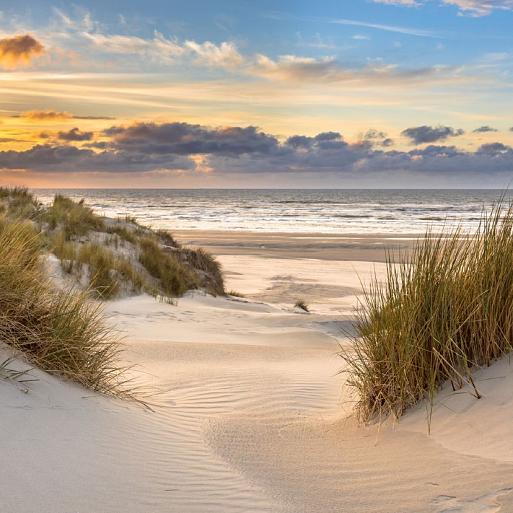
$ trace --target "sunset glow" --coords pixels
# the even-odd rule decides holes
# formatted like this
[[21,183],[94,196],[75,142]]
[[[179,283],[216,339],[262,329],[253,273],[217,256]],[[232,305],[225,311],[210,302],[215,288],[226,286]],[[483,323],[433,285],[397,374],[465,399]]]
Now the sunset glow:
[[63,2],[38,2],[37,6],[0,4],[0,182],[44,186],[133,187],[146,186],[164,187],[371,186],[459,186],[463,175],[468,186],[505,186],[513,169],[512,35],[513,5],[507,0],[489,1],[443,0],[409,1],[360,0],[348,2],[229,2],[205,2],[130,2],[124,3],[92,1],[76,6]]

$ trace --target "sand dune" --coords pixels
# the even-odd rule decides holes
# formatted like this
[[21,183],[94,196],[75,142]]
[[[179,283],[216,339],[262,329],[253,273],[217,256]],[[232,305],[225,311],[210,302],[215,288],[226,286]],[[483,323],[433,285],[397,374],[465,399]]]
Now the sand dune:
[[[188,295],[173,306],[142,296],[108,303],[105,314],[126,336],[125,360],[138,364],[139,379],[159,392],[151,399],[153,412],[119,401],[93,396],[82,389],[33,370],[29,394],[9,382],[0,382],[1,440],[5,463],[0,469],[1,511],[28,513],[162,513],[251,512],[290,513],[373,513],[432,512],[491,513],[513,511],[513,453],[511,411],[513,373],[506,361],[480,372],[476,380],[485,397],[478,402],[467,394],[454,395],[445,390],[438,400],[433,416],[432,433],[429,437],[422,407],[408,414],[398,426],[358,427],[350,416],[352,405],[336,353],[339,343],[346,343],[344,330],[350,328],[350,312],[359,291],[358,273],[363,279],[381,266],[365,262],[287,259],[226,255],[221,258],[228,272],[228,286],[248,295],[247,299],[214,298],[198,293]],[[291,301],[300,291],[312,305],[312,315],[294,312]]]

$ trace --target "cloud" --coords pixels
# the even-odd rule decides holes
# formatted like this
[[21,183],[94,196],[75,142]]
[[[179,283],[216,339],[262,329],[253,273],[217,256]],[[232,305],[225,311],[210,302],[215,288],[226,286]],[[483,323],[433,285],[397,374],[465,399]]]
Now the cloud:
[[509,10],[513,9],[513,0],[443,0],[444,3],[457,6],[462,11],[475,16],[482,16],[489,15],[494,10]]
[[417,144],[430,143],[445,140],[450,137],[456,137],[464,134],[463,129],[454,129],[454,128],[441,125],[434,127],[424,125],[422,126],[407,128],[401,132],[402,135],[410,139],[413,144]]
[[493,132],[497,132],[499,131],[495,128],[486,125],[477,128],[472,131],[475,133],[482,133]]
[[363,134],[362,138],[362,142],[366,143],[372,146],[377,146],[388,147],[393,146],[394,142],[391,138],[389,138],[385,132],[373,129],[369,129],[366,133]]
[[27,142],[27,141],[14,138],[8,137],[0,137],[0,143],[15,142]]
[[69,142],[74,141],[90,141],[93,137],[93,132],[84,132],[76,127],[68,131],[60,131],[57,135],[58,139]]
[[507,146],[502,143],[494,142],[496,143],[490,143],[482,145],[477,151],[478,154],[483,154],[487,155],[498,156],[506,154],[511,151],[511,147]]
[[[441,0],[442,3],[448,5],[453,5],[459,8],[461,12],[475,16],[483,16],[491,14],[495,10],[509,10],[513,9],[513,0]],[[377,3],[392,5],[399,5],[411,7],[415,7],[421,5],[427,1],[425,0],[372,0]]]
[[26,111],[11,117],[18,118],[23,118],[32,121],[60,121],[72,119],[85,120],[111,120],[116,119],[112,117],[100,116],[82,116],[74,115],[68,112],[45,110],[35,110],[33,111]]
[[[298,16],[285,13],[275,12],[266,15],[269,18],[277,20],[322,23],[326,23],[350,26],[367,28],[381,31],[397,33],[411,36],[435,38],[440,37],[436,32],[428,30],[424,30],[413,27],[408,27],[388,24],[376,23],[364,21],[345,18],[335,18],[304,16]],[[410,2],[403,0],[396,2],[405,5],[415,5],[415,2]],[[380,3],[393,3],[385,0],[385,2],[381,1]],[[378,0],[370,0],[373,1],[380,1]]]
[[[359,64],[349,65],[330,55],[315,57],[296,55],[272,56],[268,54],[242,53],[234,41],[199,41],[169,37],[157,31],[147,37],[107,32],[102,24],[94,20],[87,12],[80,18],[74,19],[58,9],[53,9],[59,20],[45,30],[37,29],[48,41],[52,41],[52,55],[47,64],[52,68],[62,65],[62,58],[56,55],[56,48],[74,55],[73,66],[88,66],[89,70],[97,66],[105,66],[140,72],[173,66],[181,66],[180,71],[197,66],[234,73],[241,77],[259,77],[275,81],[305,81],[321,83],[347,82],[381,84],[393,84],[425,81],[424,86],[429,82],[462,80],[461,68],[434,65],[418,68],[406,68],[378,60],[366,60]],[[426,37],[438,37],[433,32],[411,28],[358,21],[349,19],[319,18],[320,22],[382,30]],[[354,37],[369,37],[363,34]]]
[[0,65],[7,69],[13,69],[28,65],[35,58],[43,54],[44,52],[44,48],[42,44],[30,35],[26,34],[27,35],[17,35],[0,39]]
[[109,34],[105,34],[98,32],[81,31],[76,34],[78,36],[101,52],[105,53],[121,55],[137,55],[154,60],[158,59],[162,62],[173,62],[185,53],[186,49],[175,40],[168,39],[159,32],[154,32],[154,37],[150,39],[146,39],[136,36]]
[[417,69],[403,69],[377,61],[369,63],[363,67],[357,68],[352,68],[345,66],[334,57],[326,57],[316,58],[291,55],[281,55],[276,60],[259,53],[250,69],[250,73],[266,78],[290,81],[335,82],[356,82],[371,81],[375,83],[388,83],[424,80],[428,78],[437,78],[447,74],[450,68],[437,66]]
[[[114,126],[104,131],[101,141],[92,141],[79,148],[70,144],[40,144],[23,151],[0,151],[0,169],[21,169],[39,173],[95,172],[110,173],[142,173],[158,171],[179,171],[183,173],[198,173],[205,169],[219,176],[234,174],[290,174],[307,173],[320,177],[329,174],[352,176],[356,182],[363,174],[378,174],[384,181],[392,173],[405,173],[405,178],[418,175],[467,178],[470,172],[486,180],[493,174],[500,176],[513,172],[513,148],[500,142],[486,143],[474,151],[466,151],[451,145],[430,144],[425,147],[404,151],[390,149],[384,142],[388,139],[385,133],[369,129],[358,142],[350,143],[337,131],[322,132],[314,136],[297,134],[283,140],[252,127],[211,127],[179,122],[173,123],[138,123],[128,126]],[[453,128],[442,132],[458,133]]]
[[142,172],[163,169],[185,170],[194,168],[194,164],[192,160],[169,155],[159,156],[136,153],[112,152],[105,151],[97,153],[90,149],[83,149],[68,145],[63,146],[47,144],[43,145],[37,145],[26,151],[0,151],[0,169],[23,169],[38,172]]
[[180,155],[203,154],[216,154],[228,156],[235,156],[245,153],[263,153],[268,154],[276,150],[280,144],[276,138],[259,131],[253,126],[243,128],[239,127],[211,128],[185,123],[166,123],[162,124],[150,123],[136,123],[129,126],[115,126],[105,130],[104,134],[111,137],[110,145],[113,150],[132,151],[151,154],[175,154]]
[[144,59],[163,64],[175,64],[181,60],[189,58],[196,65],[231,69],[243,63],[244,58],[239,52],[235,43],[226,41],[217,44],[210,41],[199,42],[188,40],[182,42],[175,38],[169,38],[156,30],[151,38],[144,38],[137,36],[117,34],[108,34],[101,32],[94,22],[85,28],[69,19],[68,30],[71,36],[79,42],[91,46],[97,51],[104,54],[125,55],[138,55]]
[[199,43],[192,41],[186,41],[183,47],[193,52],[196,56],[196,63],[214,67],[227,68],[234,68],[241,65],[244,61],[243,57],[239,52],[235,44],[231,42],[222,42],[221,44],[217,45],[209,41]]
[[[331,23],[341,25],[362,27],[412,36],[434,38],[439,37],[436,33],[432,31],[415,28],[394,25],[365,22],[349,19],[342,18],[340,19],[332,19],[328,21]],[[414,2],[396,2],[404,5],[418,5]],[[393,3],[384,1],[379,3]]]

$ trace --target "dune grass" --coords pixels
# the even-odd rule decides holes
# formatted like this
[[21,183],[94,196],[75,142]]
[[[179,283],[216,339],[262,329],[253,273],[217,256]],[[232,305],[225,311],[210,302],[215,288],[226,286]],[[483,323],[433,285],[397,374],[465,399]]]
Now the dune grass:
[[104,230],[105,224],[102,218],[94,214],[91,208],[84,205],[83,201],[76,202],[64,196],[57,194],[54,199],[52,206],[45,211],[42,216],[42,220],[48,224],[51,230],[58,228],[62,230],[67,240],[77,237],[86,235],[91,230]]
[[459,228],[440,235],[429,233],[416,244],[411,255],[388,255],[387,274],[384,284],[374,277],[358,309],[353,347],[342,351],[341,356],[348,363],[349,383],[358,393],[357,412],[361,420],[367,421],[392,415],[399,418],[408,408],[426,398],[431,412],[434,397],[441,386],[449,380],[455,390],[468,383],[476,398],[481,397],[470,375],[473,368],[490,364],[496,359],[511,351],[513,344],[513,208],[498,204],[493,210],[484,214],[478,230],[472,237],[465,236]]
[[192,249],[188,248],[182,248],[181,253],[192,267],[199,271],[209,275],[211,279],[208,291],[214,295],[225,295],[224,283],[221,265],[212,255],[201,248]]
[[121,240],[132,244],[136,244],[137,240],[137,234],[132,230],[130,230],[124,226],[116,225],[114,226],[109,226],[106,228],[106,232],[117,236]]
[[240,298],[244,298],[247,297],[243,294],[237,291],[232,289],[233,290],[229,290],[226,294],[229,296]]
[[97,392],[121,396],[130,394],[123,384],[123,368],[118,365],[119,344],[115,336],[102,320],[100,307],[88,301],[85,294],[72,291],[59,291],[53,288],[43,271],[41,263],[42,236],[36,232],[31,224],[3,219],[0,225],[0,340],[23,353],[37,366],[50,373],[63,376]]
[[0,187],[0,211],[11,219],[35,219],[40,213],[41,206],[37,200],[29,190],[25,187],[14,187],[10,188],[4,187]]
[[295,302],[294,307],[302,310],[308,313],[310,312],[308,304],[303,299],[299,299]]
[[47,249],[59,258],[62,269],[76,279],[79,287],[87,286],[89,292],[101,299],[111,299],[126,294],[147,292],[155,296],[172,302],[171,298],[180,296],[189,290],[201,288],[215,295],[224,295],[224,285],[220,264],[209,254],[202,250],[182,247],[168,231],[154,230],[139,224],[131,215],[116,219],[109,219],[99,216],[81,200],[77,202],[58,193],[49,207],[45,207],[25,188],[0,188],[0,216],[8,220],[29,220],[41,234]]
[[146,287],[145,281],[142,275],[138,272],[133,263],[120,256],[108,248],[98,244],[89,242],[82,244],[77,244],[67,239],[61,229],[53,234],[50,240],[50,250],[58,257],[64,272],[82,274],[86,265],[89,291],[99,299],[110,299],[116,296],[120,291],[122,284],[131,284],[132,291],[139,292]]
[[163,250],[154,238],[150,237],[144,237],[139,241],[140,251],[139,260],[151,276],[158,280],[161,291],[166,295],[175,296],[182,296],[187,290],[198,288],[198,282],[197,278],[186,265],[182,262],[173,254]]
[[89,284],[90,288],[96,293],[99,298],[106,299],[114,297],[119,292],[120,286],[115,271],[118,260],[111,251],[97,244],[87,243],[79,246],[77,257],[77,262],[88,265]]

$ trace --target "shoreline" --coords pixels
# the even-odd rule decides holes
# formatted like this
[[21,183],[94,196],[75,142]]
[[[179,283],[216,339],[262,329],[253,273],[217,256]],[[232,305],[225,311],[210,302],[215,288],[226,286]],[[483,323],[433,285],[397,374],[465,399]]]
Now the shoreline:
[[386,262],[386,251],[408,251],[421,236],[417,234],[400,234],[396,235],[378,234],[373,235],[359,234],[350,235],[344,234],[316,233],[264,232],[201,230],[169,230],[178,241],[182,244],[205,248],[217,256],[230,255],[249,255],[268,258],[291,259],[313,259],[339,261]]

